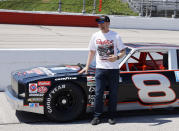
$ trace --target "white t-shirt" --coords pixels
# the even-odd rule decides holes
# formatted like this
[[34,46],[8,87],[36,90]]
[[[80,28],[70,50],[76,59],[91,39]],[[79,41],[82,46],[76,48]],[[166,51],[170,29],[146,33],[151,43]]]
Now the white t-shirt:
[[110,55],[115,55],[116,57],[120,50],[124,49],[125,47],[120,37],[117,33],[113,31],[109,31],[108,33],[102,33],[101,29],[100,31],[97,32],[93,34],[91,39],[89,43],[89,50],[97,51],[96,52],[96,68],[105,69],[119,69],[119,64],[118,60],[114,62],[110,62],[107,60]]

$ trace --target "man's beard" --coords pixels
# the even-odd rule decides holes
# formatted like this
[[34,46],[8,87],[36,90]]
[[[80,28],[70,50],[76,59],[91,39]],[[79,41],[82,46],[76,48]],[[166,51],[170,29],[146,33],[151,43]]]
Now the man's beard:
[[101,27],[101,30],[105,30],[105,27]]

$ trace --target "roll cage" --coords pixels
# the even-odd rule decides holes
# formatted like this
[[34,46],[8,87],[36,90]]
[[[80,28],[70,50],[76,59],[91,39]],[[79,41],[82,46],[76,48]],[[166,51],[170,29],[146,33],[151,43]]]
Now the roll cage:
[[177,59],[176,49],[141,49],[133,48],[125,57],[120,64],[119,67],[121,71],[138,71],[155,70],[173,70],[178,69],[177,64],[178,66]]

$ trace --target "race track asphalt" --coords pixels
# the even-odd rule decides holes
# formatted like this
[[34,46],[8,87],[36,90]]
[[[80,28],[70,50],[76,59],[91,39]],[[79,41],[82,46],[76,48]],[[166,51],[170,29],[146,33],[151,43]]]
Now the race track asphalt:
[[106,118],[103,119],[102,123],[96,126],[92,126],[90,123],[91,117],[92,119],[91,114],[85,114],[81,119],[65,123],[59,123],[48,120],[45,116],[33,113],[16,111],[12,109],[10,105],[7,101],[4,93],[2,91],[0,94],[0,131],[33,131],[31,130],[40,131],[104,131],[102,130],[109,131],[165,131],[178,131],[179,127],[179,109],[166,109],[135,111],[127,111],[119,112],[116,117],[117,122],[116,125],[109,125]]
[[[179,109],[155,110],[131,111],[119,112],[117,116],[117,125],[110,125],[104,120],[100,125],[94,126],[90,125],[91,114],[87,114],[79,120],[74,121],[66,123],[58,123],[50,121],[42,115],[32,113],[22,112],[16,111],[12,109],[7,101],[4,93],[0,91],[0,131],[51,131],[110,131],[169,131],[179,131]],[[20,25],[0,24],[0,48],[64,48],[87,48],[92,33],[98,30],[97,28],[69,27],[57,26],[42,26],[24,25]],[[125,29],[112,29],[120,34],[124,42],[153,42],[160,43],[179,44],[179,31],[153,30],[147,30]]]
[[[28,25],[16,25],[4,24],[0,24],[0,48],[87,48],[90,39],[92,34],[97,31],[98,31],[98,28],[71,27],[59,26],[50,26]],[[148,30],[126,29],[110,29],[119,33],[122,38],[123,42],[145,42],[164,43],[175,44],[179,44],[179,31],[159,30]]]

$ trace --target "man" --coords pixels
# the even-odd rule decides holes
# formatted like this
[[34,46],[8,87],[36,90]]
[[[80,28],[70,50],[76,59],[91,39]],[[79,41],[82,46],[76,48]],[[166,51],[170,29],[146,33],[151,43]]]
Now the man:
[[[109,103],[108,108],[109,116],[108,120],[109,124],[115,124],[114,115],[116,111],[117,101],[118,88],[119,74],[119,63],[117,60],[121,58],[125,55],[125,47],[121,40],[120,36],[115,32],[110,30],[109,31],[110,20],[108,16],[102,16],[96,19],[97,23],[98,21],[98,26],[100,30],[99,32],[94,33],[89,43],[89,52],[86,67],[79,72],[79,73],[88,72],[89,65],[90,65],[96,53],[96,71],[95,75],[96,83],[95,95],[94,110],[94,117],[92,121],[91,122],[92,125],[96,125],[100,123],[100,116],[102,115],[103,111],[103,97],[106,81],[108,81],[109,85]],[[120,53],[117,52],[120,51]]]

